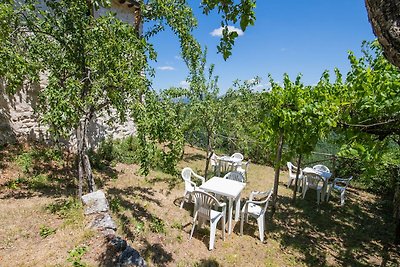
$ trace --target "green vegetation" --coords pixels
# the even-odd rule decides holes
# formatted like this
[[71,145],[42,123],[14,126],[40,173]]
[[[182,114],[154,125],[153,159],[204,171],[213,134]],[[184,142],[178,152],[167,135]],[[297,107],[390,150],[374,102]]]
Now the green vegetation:
[[87,266],[83,261],[82,263],[82,258],[87,251],[87,247],[85,246],[80,246],[73,249],[68,252],[69,256],[67,260],[75,267],[83,267]]
[[150,226],[150,230],[155,233],[160,233],[165,234],[166,232],[165,225],[162,219],[158,218],[154,216],[152,216],[149,226]]
[[75,198],[69,197],[71,198],[66,199],[62,199],[58,200],[53,203],[48,205],[45,209],[51,213],[58,215],[60,218],[64,219],[64,224],[67,225],[79,225],[83,222],[84,218],[82,205],[81,201]]
[[43,238],[45,238],[51,235],[56,233],[56,229],[54,229],[45,225],[42,225],[40,228],[39,235]]

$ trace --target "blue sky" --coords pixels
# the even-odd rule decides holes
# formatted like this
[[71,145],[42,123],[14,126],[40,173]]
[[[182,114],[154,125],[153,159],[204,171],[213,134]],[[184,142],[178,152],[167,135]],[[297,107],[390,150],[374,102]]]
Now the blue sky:
[[[292,0],[257,0],[255,25],[248,28],[245,33],[237,38],[230,58],[225,62],[221,54],[217,54],[217,46],[220,38],[210,34],[221,25],[217,14],[203,15],[197,5],[192,6],[200,24],[194,34],[203,47],[207,46],[208,51],[207,62],[215,65],[215,74],[219,76],[219,86],[222,94],[231,86],[234,80],[248,80],[257,76],[261,77],[261,85],[268,85],[268,74],[270,73],[275,81],[281,81],[285,71],[293,79],[301,72],[303,76],[302,81],[310,85],[317,83],[324,69],[332,71],[336,66],[344,75],[349,69],[347,51],[354,51],[356,55],[360,55],[360,48],[363,40],[371,41],[375,38],[368,20],[364,0],[310,0],[306,1]],[[187,68],[179,56],[180,52],[178,39],[168,30],[151,39],[158,53],[158,60],[152,64],[156,71],[156,76],[153,81],[153,88],[159,90],[183,84],[187,76]]]

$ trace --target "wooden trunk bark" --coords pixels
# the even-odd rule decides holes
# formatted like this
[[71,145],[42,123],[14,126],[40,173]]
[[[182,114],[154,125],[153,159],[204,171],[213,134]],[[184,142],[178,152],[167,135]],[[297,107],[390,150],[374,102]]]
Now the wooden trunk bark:
[[278,192],[279,177],[280,171],[280,165],[282,154],[283,144],[284,134],[283,136],[283,131],[281,131],[279,137],[276,154],[276,158],[274,166],[275,175],[274,178],[273,194],[272,203],[272,215],[275,213],[276,209],[277,200]]
[[[293,200],[293,204],[296,200],[297,193],[298,185],[297,187],[298,178],[300,173],[300,169],[301,163],[302,155],[300,154],[297,161],[297,170],[295,180],[293,195],[292,202]],[[303,178],[304,180],[304,177]]]
[[395,179],[394,184],[395,182],[395,191],[393,200],[394,212],[394,218],[396,226],[395,231],[395,235],[394,242],[396,245],[400,245],[400,166],[398,166],[394,174]]
[[385,57],[387,58],[389,62],[400,68],[400,1],[396,0],[365,0],[367,10],[370,23],[371,23],[374,34],[377,36],[379,42],[383,49]]
[[206,162],[204,174],[205,179],[207,180],[208,169],[210,160],[212,156],[213,151],[212,148],[212,135],[211,131],[207,131],[207,151]]
[[96,190],[96,187],[94,181],[93,175],[89,158],[87,151],[88,146],[87,145],[87,130],[91,115],[89,114],[80,122],[77,131],[76,129],[77,145],[78,162],[79,190],[79,197],[83,196],[82,195],[83,180],[86,180],[89,192],[92,192]]

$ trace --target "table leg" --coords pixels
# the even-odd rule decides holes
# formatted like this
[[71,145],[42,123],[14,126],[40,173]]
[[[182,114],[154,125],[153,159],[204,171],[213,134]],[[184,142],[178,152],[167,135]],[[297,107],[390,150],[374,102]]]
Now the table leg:
[[325,202],[326,200],[325,198],[327,190],[327,179],[324,183],[322,190],[321,198],[321,202]]
[[235,221],[239,221],[240,207],[240,198],[241,200],[240,193],[235,200],[236,204],[235,211]]
[[232,206],[233,199],[231,198],[229,198],[228,215],[228,234],[231,234],[232,232],[232,218],[233,204]]

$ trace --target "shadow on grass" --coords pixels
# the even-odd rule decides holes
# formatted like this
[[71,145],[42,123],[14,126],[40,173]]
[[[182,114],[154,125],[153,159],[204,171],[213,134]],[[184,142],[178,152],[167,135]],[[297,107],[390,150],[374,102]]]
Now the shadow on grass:
[[[24,149],[22,145],[7,146],[0,151],[0,165],[3,169],[9,162],[14,164],[17,170],[13,174],[16,178],[8,177],[7,181],[3,180],[3,184],[0,184],[0,199],[8,199],[13,198],[17,199],[24,198],[30,198],[36,196],[46,196],[54,198],[76,196],[78,195],[78,187],[77,183],[78,177],[74,155],[68,152],[54,149],[44,145],[34,145]],[[112,168],[108,166],[96,172],[95,177],[96,186],[103,187],[106,182],[117,177],[117,172]],[[87,193],[85,180],[82,188]]]
[[202,259],[194,266],[203,267],[217,267],[221,266],[216,260],[212,259]]
[[[280,241],[283,251],[287,248],[295,249],[303,256],[301,260],[308,266],[324,266],[328,265],[351,266],[398,266],[400,262],[394,250],[388,249],[393,239],[394,227],[391,217],[390,205],[383,198],[375,201],[365,201],[352,199],[360,197],[350,193],[343,207],[339,206],[339,197],[334,195],[329,203],[324,202],[317,206],[315,191],[310,190],[304,199],[298,198],[294,205],[290,197],[279,197],[279,208],[272,219],[268,218],[267,227],[267,234]],[[383,262],[374,262],[378,259]]]
[[[162,207],[162,204],[159,200],[155,198],[153,188],[139,187],[135,186],[122,189],[114,188],[107,189],[107,196],[113,196],[114,199],[110,201],[111,209],[119,221],[124,235],[128,240],[142,243],[144,245],[140,252],[140,253],[148,262],[149,260],[156,266],[168,266],[168,264],[174,260],[171,253],[165,250],[162,244],[157,242],[151,242],[147,239],[149,234],[144,235],[145,227],[155,234],[165,234],[165,224],[161,219],[147,210],[141,203],[150,202]],[[114,202],[119,204],[111,204]]]
[[179,174],[179,176],[175,176],[167,175],[162,177],[158,176],[151,178],[152,177],[146,178],[146,180],[147,182],[153,185],[157,183],[164,183],[168,185],[168,189],[167,196],[178,184],[182,183],[182,179],[181,179]]
[[196,154],[185,155],[183,161],[188,163],[194,161],[204,160],[206,159],[205,155],[200,154],[196,153]]

